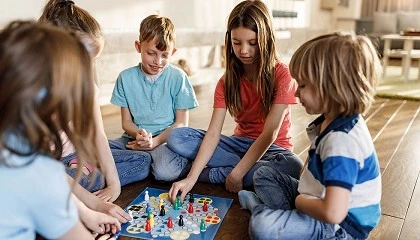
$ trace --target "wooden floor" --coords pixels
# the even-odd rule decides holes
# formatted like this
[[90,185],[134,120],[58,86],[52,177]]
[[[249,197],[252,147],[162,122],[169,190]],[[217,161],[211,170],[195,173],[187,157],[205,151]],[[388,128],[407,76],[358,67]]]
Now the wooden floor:
[[[420,155],[416,148],[420,143],[420,102],[398,100],[378,99],[365,117],[372,137],[374,141],[380,162],[382,175],[382,217],[379,225],[371,234],[369,239],[393,240],[398,239],[405,240],[420,239],[420,185],[419,181],[420,165]],[[192,191],[196,193],[230,198],[234,200],[217,234],[215,239],[249,239],[248,230],[249,212],[240,208],[237,195],[225,191],[223,186],[197,183]],[[300,104],[292,107],[292,134],[295,147],[294,150],[302,159],[306,159],[309,142],[304,128],[316,117],[307,114]],[[214,86],[207,85],[195,90],[201,107],[190,112],[190,127],[206,129],[210,119],[212,108]],[[171,185],[165,185],[155,182],[151,177],[143,181],[122,187],[122,193],[115,203],[124,208],[147,186],[165,189],[169,189]],[[109,138],[114,138],[121,135],[120,114],[109,114],[104,117],[105,130]],[[224,134],[230,135],[233,130],[234,124],[231,118],[227,117],[223,130]],[[132,239],[122,237],[119,239]]]

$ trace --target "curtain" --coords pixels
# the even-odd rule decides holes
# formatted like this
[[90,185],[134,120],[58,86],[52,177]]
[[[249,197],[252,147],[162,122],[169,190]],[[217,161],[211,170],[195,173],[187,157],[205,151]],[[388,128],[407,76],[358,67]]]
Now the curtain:
[[420,11],[420,1],[418,0],[363,0],[362,5],[362,14],[361,12],[362,17],[372,17],[374,12],[378,11],[381,12],[386,12],[409,11]]

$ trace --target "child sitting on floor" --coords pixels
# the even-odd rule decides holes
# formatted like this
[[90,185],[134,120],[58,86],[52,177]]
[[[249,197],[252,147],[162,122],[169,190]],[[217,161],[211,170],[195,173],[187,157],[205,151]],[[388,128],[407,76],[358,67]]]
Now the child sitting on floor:
[[362,114],[368,110],[374,100],[375,85],[381,74],[380,62],[375,48],[367,37],[351,34],[335,33],[318,37],[303,44],[292,57],[290,65],[291,73],[298,83],[296,95],[309,114],[322,114],[307,127],[311,143],[307,165],[299,180],[281,172],[274,163],[260,168],[254,175],[254,184],[256,195],[250,191],[239,191],[239,199],[242,207],[250,210],[252,214],[250,222],[250,234],[252,239],[366,239],[374,227],[378,224],[381,214],[380,204],[381,194],[381,182],[380,169],[374,145]]
[[0,32],[0,112],[4,114],[0,119],[0,191],[2,195],[0,199],[0,239],[35,239],[36,232],[48,239],[93,239],[92,234],[83,225],[96,233],[115,232],[121,229],[117,219],[89,209],[71,195],[71,191],[63,165],[59,160],[63,150],[60,135],[63,131],[74,144],[80,163],[77,169],[80,175],[83,164],[89,159],[92,164],[96,163],[98,150],[95,143],[84,139],[91,139],[95,134],[96,129],[93,120],[94,83],[91,57],[78,37],[56,27],[30,22],[12,22]]

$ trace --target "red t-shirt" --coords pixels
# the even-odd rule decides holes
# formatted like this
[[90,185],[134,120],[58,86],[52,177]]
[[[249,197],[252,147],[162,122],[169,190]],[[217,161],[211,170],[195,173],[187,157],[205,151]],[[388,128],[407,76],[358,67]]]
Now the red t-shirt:
[[[233,135],[252,139],[256,140],[263,130],[265,121],[264,122],[265,117],[260,115],[264,114],[264,111],[260,110],[261,106],[261,96],[258,95],[252,83],[242,75],[240,81],[240,86],[242,105],[242,110],[235,119],[236,125]],[[294,95],[296,90],[296,82],[291,76],[287,66],[281,63],[277,63],[275,71],[276,88],[274,94],[273,104],[297,104],[297,99]],[[292,151],[293,146],[290,135],[291,119],[290,110],[285,113],[284,120],[281,125],[277,138],[274,142],[276,145]],[[224,78],[222,77],[218,82],[215,91],[213,108],[226,108],[224,85]]]

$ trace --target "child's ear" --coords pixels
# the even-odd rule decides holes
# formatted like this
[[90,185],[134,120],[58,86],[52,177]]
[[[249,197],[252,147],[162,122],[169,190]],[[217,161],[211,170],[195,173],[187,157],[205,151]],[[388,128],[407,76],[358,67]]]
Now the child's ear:
[[175,48],[174,47],[171,55],[176,54],[174,53],[178,50]]
[[141,43],[140,42],[136,40],[135,43],[135,47],[138,53],[141,53]]

